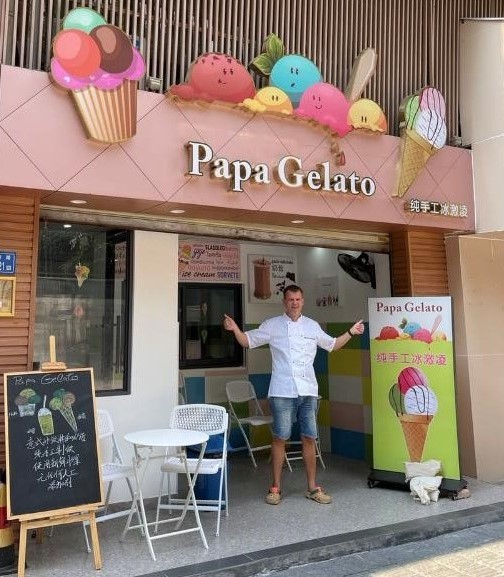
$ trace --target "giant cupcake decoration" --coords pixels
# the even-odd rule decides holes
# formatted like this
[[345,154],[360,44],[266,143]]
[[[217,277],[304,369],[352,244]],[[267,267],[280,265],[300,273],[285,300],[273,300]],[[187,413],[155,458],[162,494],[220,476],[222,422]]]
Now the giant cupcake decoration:
[[53,43],[53,57],[51,61],[51,75],[56,83],[70,92],[76,105],[80,117],[87,134],[91,140],[102,143],[114,143],[130,139],[136,132],[137,88],[138,80],[145,74],[145,65],[140,53],[131,43],[127,35],[120,29],[107,23],[101,15],[89,8],[76,8],[68,13],[63,22],[63,28],[56,36]]

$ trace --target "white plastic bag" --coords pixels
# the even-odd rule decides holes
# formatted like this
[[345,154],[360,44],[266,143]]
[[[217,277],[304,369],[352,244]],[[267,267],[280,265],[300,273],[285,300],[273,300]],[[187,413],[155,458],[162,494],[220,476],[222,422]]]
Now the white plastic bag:
[[432,459],[424,462],[405,462],[405,481],[407,482],[411,480],[412,478],[420,476],[426,476],[431,477],[435,476],[440,472],[442,467],[441,462],[437,460]]
[[427,505],[431,502],[437,502],[439,495],[439,487],[443,478],[442,476],[417,476],[410,480],[410,488],[411,494],[414,498],[418,498],[422,504]]

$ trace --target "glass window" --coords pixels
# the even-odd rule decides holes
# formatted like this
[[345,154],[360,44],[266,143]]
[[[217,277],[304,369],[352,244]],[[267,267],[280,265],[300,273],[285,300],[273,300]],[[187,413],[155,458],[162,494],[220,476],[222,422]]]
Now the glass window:
[[179,313],[180,341],[179,354],[180,368],[239,366],[243,365],[243,349],[236,341],[233,334],[223,328],[223,317],[225,313],[233,317],[241,327],[241,285],[223,284],[181,283],[179,287]]
[[55,335],[57,360],[65,362],[68,368],[93,367],[95,387],[97,393],[128,392],[129,330],[130,306],[130,272],[131,236],[128,231],[78,224],[64,225],[60,223],[42,222],[40,229],[34,355],[34,362],[39,363],[49,360],[49,335]]

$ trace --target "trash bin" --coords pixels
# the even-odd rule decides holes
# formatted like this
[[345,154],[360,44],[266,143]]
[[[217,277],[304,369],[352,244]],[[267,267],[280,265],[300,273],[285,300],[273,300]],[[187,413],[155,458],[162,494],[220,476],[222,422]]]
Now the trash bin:
[[[195,496],[197,500],[218,500],[219,496],[220,470],[212,475],[198,475],[194,489]],[[217,458],[222,455],[224,439],[224,434],[214,435],[209,437],[204,455],[205,458]],[[187,448],[187,456],[190,458],[198,458],[201,448],[198,444],[197,446],[192,446]],[[222,504],[221,508],[225,509],[225,481],[223,478],[222,495]],[[227,462],[227,476],[229,476],[229,462]],[[226,449],[229,450],[229,442]]]

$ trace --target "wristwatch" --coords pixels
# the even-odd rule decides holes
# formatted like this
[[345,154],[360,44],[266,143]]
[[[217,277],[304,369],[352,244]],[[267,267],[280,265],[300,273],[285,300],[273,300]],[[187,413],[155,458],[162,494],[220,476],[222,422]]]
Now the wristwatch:
[[351,337],[355,336],[351,333],[350,329],[348,330],[347,331],[348,335]]

